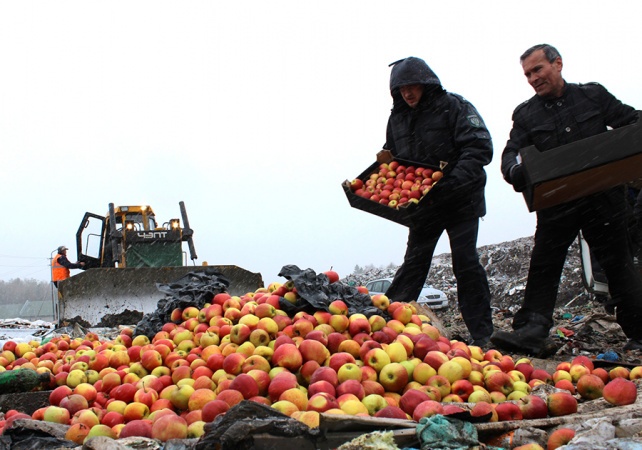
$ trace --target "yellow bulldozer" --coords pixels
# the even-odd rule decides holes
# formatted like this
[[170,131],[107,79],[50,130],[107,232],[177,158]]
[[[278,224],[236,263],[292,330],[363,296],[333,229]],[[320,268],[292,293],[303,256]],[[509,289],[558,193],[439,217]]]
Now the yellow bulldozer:
[[[219,274],[229,280],[229,291],[231,295],[241,295],[263,286],[261,274],[251,272],[233,265],[195,265],[197,256],[184,202],[180,201],[180,218],[174,218],[162,223],[157,222],[153,209],[149,205],[117,206],[110,202],[107,216],[86,212],[76,234],[77,260],[85,263],[82,272],[58,283],[58,299],[56,303],[55,319],[60,324],[79,322],[86,326],[113,326],[113,318],[126,321],[128,317],[138,318],[155,310],[158,302],[163,296],[156,285],[170,283],[194,271]],[[182,248],[185,242],[187,249]]]

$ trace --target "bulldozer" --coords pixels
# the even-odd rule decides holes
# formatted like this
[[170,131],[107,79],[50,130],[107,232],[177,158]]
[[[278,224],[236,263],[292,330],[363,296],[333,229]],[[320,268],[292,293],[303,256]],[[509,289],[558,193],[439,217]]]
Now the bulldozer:
[[[163,296],[156,285],[171,283],[191,272],[202,271],[212,274],[220,274],[230,282],[228,290],[231,295],[242,295],[263,286],[262,276],[233,265],[196,265],[197,256],[184,202],[179,202],[181,218],[173,218],[159,225],[151,205],[121,206],[108,205],[108,214],[103,216],[89,212],[85,213],[76,234],[77,262],[83,262],[82,272],[58,283],[58,298],[54,308],[55,321],[60,325],[76,322],[88,327],[114,326],[114,322],[133,323],[156,309],[158,302]],[[186,242],[187,252],[182,248]]]

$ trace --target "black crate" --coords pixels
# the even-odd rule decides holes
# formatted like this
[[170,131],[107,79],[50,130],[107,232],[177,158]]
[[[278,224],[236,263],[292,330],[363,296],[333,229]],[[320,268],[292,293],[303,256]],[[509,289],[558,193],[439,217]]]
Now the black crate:
[[[353,207],[409,227],[416,223],[420,214],[422,215],[428,212],[431,205],[430,198],[430,192],[426,193],[417,203],[407,203],[396,208],[381,204],[375,201],[358,196],[350,189],[350,183],[347,179],[342,185],[344,191],[351,206]],[[442,169],[426,164],[396,158],[386,162],[396,161],[405,166],[411,166],[427,168],[438,171]],[[373,172],[377,172],[381,162],[376,161],[356,177],[365,182]]]
[[527,206],[531,212],[547,208],[620,185],[638,181],[642,178],[642,113],[638,112],[641,116],[636,123],[603,133],[546,151],[541,152],[533,145],[520,150],[520,154],[528,186],[523,193]]

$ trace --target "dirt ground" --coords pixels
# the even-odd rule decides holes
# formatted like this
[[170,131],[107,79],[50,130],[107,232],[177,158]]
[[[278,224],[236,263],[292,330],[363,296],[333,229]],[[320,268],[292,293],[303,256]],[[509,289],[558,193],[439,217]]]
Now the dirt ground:
[[[622,348],[627,339],[615,321],[615,317],[609,314],[595,296],[587,291],[582,281],[579,245],[574,242],[568,254],[560,284],[554,317],[555,323],[552,334],[560,347],[553,359],[564,360],[579,354],[597,357],[613,362],[637,365],[642,361],[640,352],[623,352]],[[510,330],[513,315],[520,308],[526,283],[533,240],[531,236],[479,248],[480,260],[487,273],[492,298],[493,320],[496,329]],[[427,283],[445,292],[450,300],[450,307],[435,312],[453,338],[468,341],[470,337],[457,307],[456,281],[453,274],[450,253],[434,256]],[[394,276],[396,268],[366,270],[362,273],[349,275],[344,281],[362,284],[374,279]]]

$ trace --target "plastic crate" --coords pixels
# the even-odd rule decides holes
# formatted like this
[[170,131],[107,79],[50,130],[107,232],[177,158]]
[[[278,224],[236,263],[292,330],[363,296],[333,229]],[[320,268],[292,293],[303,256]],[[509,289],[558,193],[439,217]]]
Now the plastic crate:
[[545,151],[540,151],[533,145],[520,150],[520,154],[528,186],[523,193],[527,206],[531,212],[540,210],[573,200],[623,184],[639,181],[642,177],[642,113],[638,112],[641,116],[636,123]]
[[[430,206],[430,192],[426,193],[417,203],[411,202],[402,205],[397,208],[390,207],[372,200],[357,195],[351,190],[350,181],[346,180],[342,184],[346,196],[349,202],[352,207],[378,216],[405,226],[411,226],[417,221],[419,216],[427,213]],[[437,171],[444,169],[430,165],[397,158],[391,158],[388,162],[396,161],[405,166],[412,166],[428,168]],[[365,182],[373,172],[376,172],[382,162],[376,161],[356,177]]]

